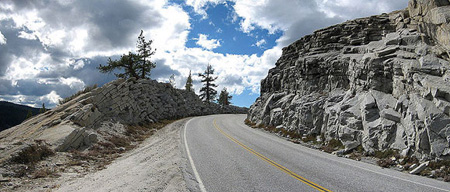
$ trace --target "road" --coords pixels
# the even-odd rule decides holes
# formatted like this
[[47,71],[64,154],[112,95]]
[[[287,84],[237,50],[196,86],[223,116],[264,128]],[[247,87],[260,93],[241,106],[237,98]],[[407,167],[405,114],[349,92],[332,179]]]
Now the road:
[[333,155],[299,145],[260,130],[250,128],[243,123],[246,115],[214,115],[194,118],[187,122],[181,133],[186,155],[190,164],[188,172],[192,172],[199,184],[198,190],[214,192],[233,191],[372,191],[450,191],[450,184],[432,179],[408,174],[349,159],[337,157]]

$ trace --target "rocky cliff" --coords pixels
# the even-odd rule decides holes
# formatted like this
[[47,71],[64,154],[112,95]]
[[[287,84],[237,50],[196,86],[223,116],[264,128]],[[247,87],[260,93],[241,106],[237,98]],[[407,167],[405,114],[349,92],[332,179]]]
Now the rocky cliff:
[[136,80],[132,78],[127,80],[119,79],[86,93],[82,94],[68,102],[42,114],[34,117],[13,128],[0,132],[0,162],[7,159],[25,146],[36,141],[45,142],[58,151],[65,151],[73,149],[85,149],[94,143],[104,141],[112,136],[125,133],[125,126],[150,123],[168,119],[176,119],[184,117],[223,113],[247,113],[247,109],[233,106],[222,108],[216,104],[207,104],[201,101],[195,93],[173,88],[170,84],[160,83],[153,80]]
[[261,126],[272,126],[279,130],[287,131],[306,136],[321,136],[326,140],[337,139],[343,143],[347,152],[361,145],[366,152],[371,153],[388,149],[395,149],[401,151],[402,155],[413,155],[421,159],[440,158],[450,158],[450,53],[450,0],[411,0],[405,10],[353,20],[317,31],[304,37],[283,49],[283,54],[261,83],[261,95],[251,107],[248,116],[249,120]]

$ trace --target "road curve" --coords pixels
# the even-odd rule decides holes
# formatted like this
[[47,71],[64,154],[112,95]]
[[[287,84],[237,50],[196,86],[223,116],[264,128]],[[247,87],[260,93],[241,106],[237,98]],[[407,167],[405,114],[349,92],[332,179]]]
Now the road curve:
[[182,131],[183,143],[189,163],[189,168],[193,173],[200,186],[199,191],[221,192],[226,191],[409,191],[450,191],[450,184],[441,181],[403,173],[369,164],[335,156],[299,145],[259,130],[250,128],[243,123],[246,115],[212,115],[193,118],[187,123]]

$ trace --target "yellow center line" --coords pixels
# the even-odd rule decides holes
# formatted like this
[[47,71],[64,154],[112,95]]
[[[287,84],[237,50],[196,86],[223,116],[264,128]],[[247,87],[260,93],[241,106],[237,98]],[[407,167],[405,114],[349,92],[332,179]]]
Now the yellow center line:
[[239,145],[246,150],[275,167],[279,169],[294,178],[319,191],[326,192],[331,192],[331,190],[329,190],[303,177],[302,177],[270,159],[262,155],[251,148],[243,144],[242,143],[223,131],[217,124],[215,118],[213,122],[213,123],[216,129],[222,134],[231,140],[235,143]]

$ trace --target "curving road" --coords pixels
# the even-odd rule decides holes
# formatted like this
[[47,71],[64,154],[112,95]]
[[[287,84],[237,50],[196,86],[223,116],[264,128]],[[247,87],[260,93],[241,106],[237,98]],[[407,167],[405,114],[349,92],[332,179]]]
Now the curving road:
[[409,191],[450,191],[450,184],[432,179],[412,175],[388,169],[383,169],[377,166],[344,158],[340,158],[317,150],[307,148],[262,131],[250,128],[243,123],[247,115],[213,115],[194,118],[187,122],[182,132],[183,143],[189,163],[188,172],[192,172],[199,184],[196,190],[216,192],[231,191]]

